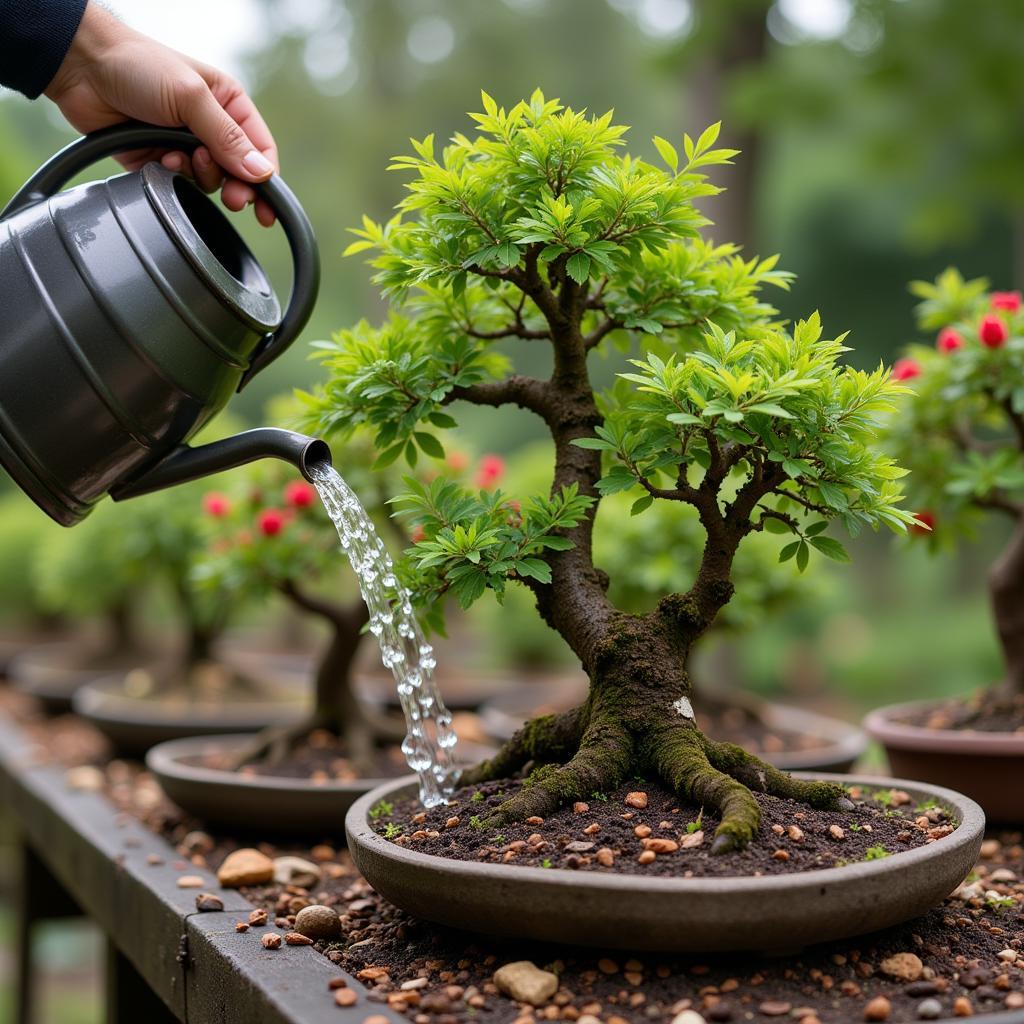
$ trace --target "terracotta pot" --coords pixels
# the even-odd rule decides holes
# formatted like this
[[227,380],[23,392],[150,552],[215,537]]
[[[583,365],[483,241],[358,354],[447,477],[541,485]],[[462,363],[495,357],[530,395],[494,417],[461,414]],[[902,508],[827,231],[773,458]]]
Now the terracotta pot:
[[1019,782],[1024,774],[1024,734],[934,729],[905,724],[898,719],[909,717],[935,701],[926,701],[892,705],[875,710],[864,719],[864,727],[870,735],[884,746],[891,769],[896,774],[944,786],[954,786],[981,804],[991,822],[1021,826],[1024,821],[1024,786]]
[[[218,735],[173,740],[153,747],[146,756],[146,763],[170,799],[187,812],[210,824],[280,836],[343,837],[345,813],[360,796],[391,780],[376,778],[315,784],[307,779],[243,774],[193,763],[213,753],[222,754],[240,750],[255,737],[249,735]],[[493,750],[460,743],[467,760],[485,758]]]
[[984,814],[978,805],[962,794],[924,784],[894,779],[830,776],[830,780],[873,787],[899,787],[919,801],[933,799],[951,809],[959,828],[945,839],[882,859],[793,874],[758,877],[666,878],[449,860],[395,845],[377,834],[370,825],[370,810],[381,800],[395,801],[416,792],[410,778],[388,783],[358,799],[346,816],[348,842],[355,864],[371,886],[397,906],[422,919],[490,935],[609,948],[687,952],[752,951],[778,953],[874,931],[916,917],[945,898],[973,868],[984,835]]
[[[759,719],[767,732],[811,735],[824,741],[821,746],[766,752],[760,754],[766,761],[784,770],[843,772],[849,771],[867,749],[868,739],[860,728],[835,718],[792,706],[765,701],[747,694],[727,691],[706,698],[718,705],[736,707]],[[485,703],[479,712],[485,728],[496,741],[505,742],[529,718],[539,714],[565,710],[582,702],[587,692],[586,678],[581,675],[567,675],[523,685],[515,691],[500,695]]]

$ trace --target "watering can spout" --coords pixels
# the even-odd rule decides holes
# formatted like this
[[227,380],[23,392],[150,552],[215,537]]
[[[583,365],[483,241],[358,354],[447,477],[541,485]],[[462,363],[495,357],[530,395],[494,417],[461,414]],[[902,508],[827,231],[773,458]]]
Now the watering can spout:
[[256,428],[225,439],[193,448],[181,444],[153,467],[112,490],[111,497],[116,501],[139,496],[246,464],[264,458],[274,458],[293,464],[307,480],[314,482],[316,466],[331,465],[331,450],[325,441],[279,428]]

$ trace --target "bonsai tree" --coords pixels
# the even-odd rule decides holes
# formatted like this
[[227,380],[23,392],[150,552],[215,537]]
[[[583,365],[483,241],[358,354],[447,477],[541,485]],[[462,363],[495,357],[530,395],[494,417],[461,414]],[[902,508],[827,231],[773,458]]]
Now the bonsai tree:
[[[826,807],[848,804],[839,785],[794,780],[736,746],[709,741],[695,726],[686,662],[691,650],[733,595],[733,559],[746,537],[768,529],[793,534],[780,556],[804,567],[813,551],[844,560],[845,550],[823,531],[836,519],[853,535],[866,526],[904,530],[913,517],[900,508],[899,467],[874,445],[880,418],[903,387],[882,368],[870,374],[840,365],[842,338],[824,338],[817,313],[788,330],[760,295],[762,286],[787,284],[774,259],[749,259],[699,236],[707,222],[694,203],[718,192],[701,171],[735,155],[714,147],[718,125],[683,141],[684,157],[666,139],[655,139],[661,167],[622,152],[626,128],[547,99],[539,92],[506,111],[485,94],[476,137],[457,134],[438,156],[431,135],[391,165],[410,174],[409,194],[386,225],[365,219],[349,252],[371,249],[376,281],[398,309],[377,329],[363,322],[320,351],[330,377],[311,401],[311,419],[324,427],[374,427],[385,459],[442,451],[434,429],[446,429],[459,403],[518,406],[543,420],[555,445],[552,490],[511,502],[501,491],[473,493],[442,478],[430,485],[411,483],[400,505],[424,535],[409,556],[422,602],[450,592],[466,607],[490,589],[500,598],[511,581],[532,589],[540,616],[568,642],[590,679],[590,695],[579,709],[529,722],[495,757],[463,775],[465,782],[510,776],[532,761],[540,765],[495,812],[496,823],[539,815],[644,772],[722,816],[712,849],[720,853],[748,842],[760,824],[753,788]],[[617,492],[631,492],[638,516],[659,501],[693,506],[705,535],[696,573],[687,589],[664,594],[649,613],[628,613],[609,599],[609,579],[594,564],[591,536],[600,501]],[[637,354],[609,392],[596,396],[587,361],[612,340]],[[547,345],[553,366],[548,379],[515,373],[492,345],[501,338],[517,346]]]
[[893,372],[913,388],[889,423],[886,439],[900,462],[913,470],[910,494],[917,506],[918,532],[929,535],[933,549],[971,535],[981,520],[994,514],[1013,523],[1009,543],[989,572],[991,602],[1006,669],[1005,680],[988,694],[985,703],[1024,705],[1024,317],[1020,292],[993,292],[984,278],[967,281],[954,269],[948,269],[933,282],[914,282],[910,289],[922,300],[916,310],[920,328],[935,335],[934,345],[912,344]]
[[[342,565],[337,533],[312,485],[296,477],[292,469],[256,463],[226,492],[208,492],[205,497],[209,547],[194,571],[197,582],[228,596],[263,601],[276,594],[300,612],[326,623],[330,635],[316,668],[312,716],[288,728],[267,730],[239,759],[241,764],[265,756],[273,764],[316,729],[326,730],[341,738],[355,771],[370,774],[375,740],[382,737],[382,725],[357,699],[352,688],[352,672],[369,614],[358,591],[347,599],[335,596],[323,582]],[[359,476],[353,481],[371,508],[381,508],[384,498],[366,470],[368,445],[348,444],[345,450],[345,472]],[[386,731],[386,738],[394,738],[393,730]]]

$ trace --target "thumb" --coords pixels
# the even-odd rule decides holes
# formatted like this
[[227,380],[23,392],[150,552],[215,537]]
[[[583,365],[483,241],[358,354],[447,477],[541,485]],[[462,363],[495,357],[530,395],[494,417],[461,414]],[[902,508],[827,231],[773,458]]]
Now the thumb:
[[230,175],[246,182],[256,183],[268,179],[274,172],[274,166],[252,143],[245,132],[223,108],[205,82],[200,78],[196,84],[190,87],[181,108],[185,125],[206,145],[216,163]]

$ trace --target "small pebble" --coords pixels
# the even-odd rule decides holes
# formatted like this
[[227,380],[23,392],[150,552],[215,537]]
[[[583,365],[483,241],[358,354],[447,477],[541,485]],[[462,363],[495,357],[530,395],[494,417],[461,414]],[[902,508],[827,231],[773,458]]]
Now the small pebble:
[[282,943],[282,939],[280,935],[276,933],[267,933],[262,936],[261,942],[264,948],[269,949],[279,949]]
[[197,895],[195,899],[196,907],[199,912],[215,912],[224,910],[224,902],[220,897],[214,894],[204,892]]
[[835,824],[829,825],[829,834],[832,839],[838,841],[845,839],[845,830],[841,827]]
[[240,921],[235,923],[235,928],[236,932],[243,933],[247,931],[250,927],[248,923]]
[[656,858],[655,852],[651,850],[645,850],[637,857],[638,863],[645,865],[654,862]]
[[942,1014],[942,1005],[939,1000],[932,998],[926,998],[919,1003],[916,1009],[917,1018],[924,1020],[934,1020],[939,1019]]
[[772,855],[773,859],[780,861],[788,861],[790,857],[789,853],[783,849],[776,849]]
[[542,970],[530,961],[515,961],[502,966],[493,974],[493,982],[501,992],[513,999],[536,1006],[544,1005],[558,990],[558,976],[554,973]]
[[953,1005],[953,1014],[957,1017],[966,1017],[973,1016],[974,1011],[970,1000],[963,996],[955,998]]
[[315,904],[303,908],[298,913],[295,920],[295,930],[305,936],[313,940],[329,940],[337,937],[341,930],[341,922],[335,910],[329,907]]
[[266,910],[261,908],[257,908],[250,912],[248,922],[251,926],[258,927],[266,925],[268,920],[268,914]]
[[789,1002],[774,1000],[769,1000],[761,1003],[758,1008],[760,1013],[766,1016],[781,1016],[789,1013],[793,1005]]
[[298,932],[287,932],[284,937],[285,944],[297,946],[308,945],[313,945],[313,940],[306,936]]
[[879,1022],[887,1020],[890,1016],[892,1007],[890,1001],[881,995],[872,999],[865,1005],[863,1014],[864,1020],[871,1022]]
[[217,878],[222,887],[229,888],[260,884],[272,881],[274,877],[274,862],[258,850],[250,848],[243,848],[230,853],[218,869]]
[[349,1007],[355,1005],[358,1000],[358,995],[354,990],[347,988],[340,988],[335,991],[334,998],[336,1005],[343,1007]]
[[643,809],[647,807],[648,803],[648,796],[646,792],[638,791],[627,793],[624,803],[628,806],[637,809]]
[[184,875],[177,878],[177,886],[180,888],[201,888],[205,883],[204,879],[200,876],[196,875]]
[[687,1009],[682,1011],[672,1018],[671,1024],[706,1024],[705,1019],[701,1014],[691,1009]]
[[883,960],[879,965],[879,970],[885,975],[895,980],[906,982],[915,982],[923,975],[923,963],[916,954],[908,952],[899,952]]

